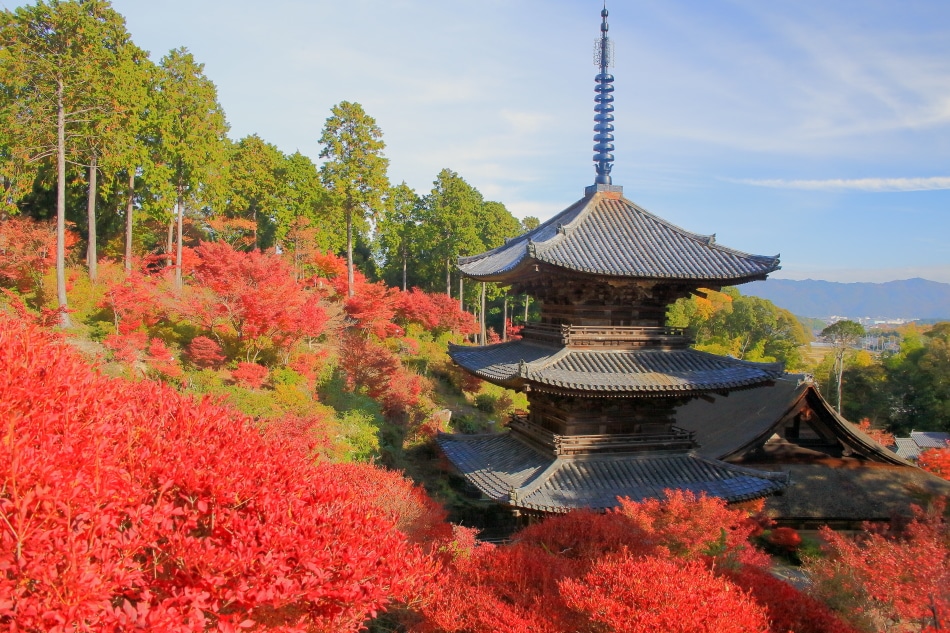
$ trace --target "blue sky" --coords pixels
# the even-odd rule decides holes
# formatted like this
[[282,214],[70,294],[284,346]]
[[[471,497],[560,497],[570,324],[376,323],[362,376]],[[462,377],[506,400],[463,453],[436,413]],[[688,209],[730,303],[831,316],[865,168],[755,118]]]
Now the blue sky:
[[[917,276],[950,283],[950,1],[839,0],[626,0],[609,2],[611,35],[615,45],[616,127],[614,182],[623,186],[626,197],[690,231],[717,234],[717,242],[748,252],[782,256],[783,268],[775,277],[880,282]],[[516,216],[549,217],[582,196],[584,187],[592,183],[593,43],[599,32],[601,2],[594,0],[269,0],[114,0],[136,42],[158,59],[173,47],[187,46],[216,84],[235,139],[255,132],[287,153],[297,149],[317,160],[319,134],[331,107],[342,100],[359,101],[383,128],[392,179],[425,194],[442,167],[457,171],[488,198],[503,202]]]

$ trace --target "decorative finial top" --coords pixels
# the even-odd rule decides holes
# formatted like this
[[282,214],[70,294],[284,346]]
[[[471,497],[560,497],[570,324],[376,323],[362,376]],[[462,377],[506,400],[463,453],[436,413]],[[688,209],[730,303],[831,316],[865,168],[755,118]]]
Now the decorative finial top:
[[609,26],[607,20],[608,13],[605,2],[602,11],[601,37],[595,40],[594,61],[600,71],[596,78],[595,95],[594,157],[596,175],[595,184],[611,185],[610,172],[612,168],[614,147],[613,84],[614,78],[607,70],[613,63],[613,44],[607,36]]

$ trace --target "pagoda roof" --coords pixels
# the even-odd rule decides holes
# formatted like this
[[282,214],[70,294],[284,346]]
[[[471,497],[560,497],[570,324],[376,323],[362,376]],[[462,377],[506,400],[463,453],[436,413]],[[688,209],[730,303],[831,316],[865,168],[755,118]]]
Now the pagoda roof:
[[686,395],[742,388],[765,383],[783,375],[782,363],[755,363],[688,349],[649,349],[605,350],[547,346],[524,340],[485,346],[450,346],[449,353],[455,362],[478,377],[498,385],[518,389],[530,384],[532,389],[562,392],[586,392],[592,395]]
[[532,231],[508,241],[505,245],[475,256],[459,258],[459,269],[467,276],[483,281],[510,283],[535,274],[535,266],[540,263],[567,270],[596,275],[650,280],[693,281],[713,286],[732,285],[765,278],[779,267],[779,257],[751,255],[716,244],[714,235],[707,236],[689,232],[649,212],[621,196],[619,187],[595,187],[583,198]]
[[437,440],[444,453],[460,472],[489,499],[517,507],[546,512],[563,512],[580,508],[604,509],[618,506],[618,497],[639,500],[662,497],[666,489],[690,490],[734,502],[764,497],[782,490],[788,483],[787,474],[756,470],[701,457],[693,453],[637,455],[589,455],[574,457],[557,457],[541,452],[512,433],[488,435],[440,435]]

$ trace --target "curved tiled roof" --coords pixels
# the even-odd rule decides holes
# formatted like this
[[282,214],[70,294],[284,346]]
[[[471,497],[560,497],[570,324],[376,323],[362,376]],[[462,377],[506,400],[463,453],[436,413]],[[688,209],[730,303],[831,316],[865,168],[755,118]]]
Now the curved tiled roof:
[[779,268],[779,258],[748,254],[716,244],[715,237],[691,233],[656,216],[624,198],[598,192],[587,196],[532,231],[510,241],[503,246],[479,255],[459,259],[459,268],[466,275],[484,281],[511,282],[538,262],[570,270],[599,275],[660,280],[687,280],[735,284],[760,279]]
[[471,436],[459,435],[440,435],[437,440],[444,453],[460,472],[488,498],[517,507],[548,512],[562,512],[580,508],[604,509],[616,506],[618,497],[627,497],[636,500],[662,497],[667,489],[687,490],[718,497],[734,502],[770,495],[783,489],[788,483],[787,475],[751,469],[701,457],[691,453],[634,456],[600,455],[571,458],[557,458],[535,450],[510,433],[494,435]]
[[520,340],[482,347],[451,346],[449,352],[454,361],[468,371],[490,382],[512,388],[519,388],[527,384],[537,387],[544,386],[558,390],[632,394],[700,393],[745,387],[763,383],[782,376],[783,370],[781,363],[754,363],[688,349],[663,350],[659,349],[605,350],[554,348]]

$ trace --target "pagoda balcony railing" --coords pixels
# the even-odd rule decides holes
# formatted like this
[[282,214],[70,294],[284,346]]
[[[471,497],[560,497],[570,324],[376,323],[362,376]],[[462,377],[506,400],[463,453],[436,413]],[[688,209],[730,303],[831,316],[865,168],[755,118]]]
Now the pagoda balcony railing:
[[524,339],[549,343],[560,346],[581,347],[603,347],[627,349],[644,347],[681,348],[687,347],[691,341],[683,329],[658,326],[581,326],[532,323],[524,326],[521,334]]
[[513,415],[508,424],[510,430],[551,451],[555,456],[574,456],[595,453],[621,453],[659,451],[679,451],[692,449],[696,446],[695,433],[673,426],[665,433],[641,433],[566,435],[558,434],[529,421],[524,415]]

